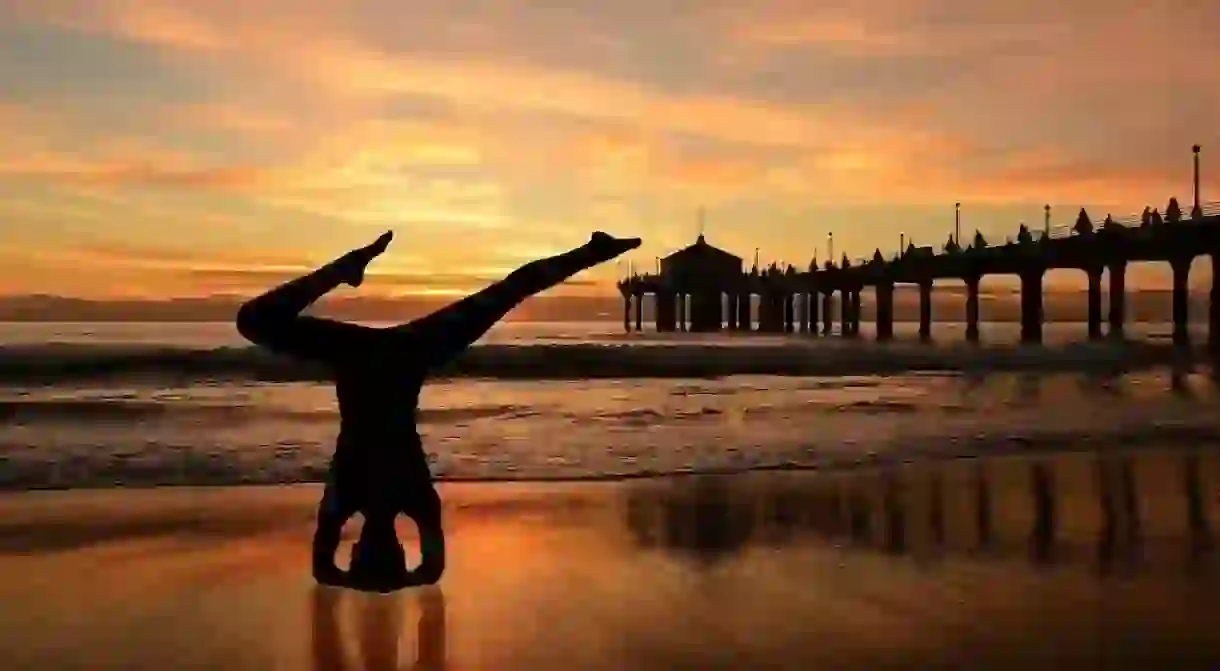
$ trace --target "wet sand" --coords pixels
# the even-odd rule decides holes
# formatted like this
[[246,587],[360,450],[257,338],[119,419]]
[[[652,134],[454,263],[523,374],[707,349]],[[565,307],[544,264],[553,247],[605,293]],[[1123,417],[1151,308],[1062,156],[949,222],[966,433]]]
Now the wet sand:
[[444,485],[452,564],[441,585],[384,596],[317,588],[308,577],[308,543],[316,486],[31,493],[0,496],[0,645],[10,669],[432,669],[1075,668],[1220,668],[1220,563],[1210,541],[1220,523],[1220,458],[1164,451],[1106,455],[1102,479],[1095,455],[969,460],[885,470],[672,478],[617,483]]

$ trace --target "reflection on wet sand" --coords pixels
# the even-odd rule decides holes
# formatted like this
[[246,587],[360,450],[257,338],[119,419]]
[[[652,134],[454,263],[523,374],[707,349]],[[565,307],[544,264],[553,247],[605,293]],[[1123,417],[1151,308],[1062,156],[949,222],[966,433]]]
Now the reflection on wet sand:
[[0,610],[0,646],[9,669],[298,669],[346,671],[447,668],[545,671],[794,668],[799,669],[1220,668],[1220,648],[1214,625],[1220,582],[1213,527],[1220,512],[1220,458],[1211,451],[1127,450],[914,463],[798,473],[777,472],[593,484],[445,485],[455,553],[443,587],[383,596],[313,588],[307,569],[308,516],[318,499],[313,489],[70,493],[9,498],[5,516],[26,529],[62,517],[111,530],[75,539],[89,543],[0,554],[0,601],[21,606]]
[[[313,587],[310,604],[313,671],[439,671],[446,668],[446,607],[444,593],[439,587],[425,588],[413,594],[370,595],[353,593],[326,587]],[[404,622],[404,610],[408,601],[418,604],[417,649],[415,663],[409,664],[400,662],[399,651]],[[359,663],[352,663],[350,651],[345,648],[340,608],[345,600],[358,608],[358,631],[355,637],[359,650]]]
[[[1013,557],[1020,548],[1035,566],[1092,558],[1099,573],[1106,574],[1117,564],[1137,566],[1146,539],[1143,507],[1157,510],[1159,530],[1156,539],[1168,553],[1194,567],[1214,549],[1199,451],[1189,450],[1175,453],[1106,452],[964,460],[857,469],[795,477],[770,476],[764,486],[753,486],[747,476],[696,476],[640,483],[629,488],[627,524],[640,547],[667,549],[707,564],[722,562],[751,545],[789,545],[805,539],[874,548],[890,555],[959,553],[972,556]],[[1091,542],[1094,552],[1078,552]]]

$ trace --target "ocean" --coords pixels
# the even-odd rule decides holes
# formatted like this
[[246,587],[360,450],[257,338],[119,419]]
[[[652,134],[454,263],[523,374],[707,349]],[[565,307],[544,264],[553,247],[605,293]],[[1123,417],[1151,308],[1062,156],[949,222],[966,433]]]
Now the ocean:
[[[1048,324],[1044,347],[1017,346],[1017,324],[983,324],[984,345],[966,345],[963,324],[937,324],[932,345],[917,343],[914,324],[898,324],[898,341],[883,346],[872,342],[867,326],[860,341],[808,336],[624,334],[620,323],[509,323],[499,325],[460,362],[436,377],[421,395],[421,432],[438,480],[590,479],[691,472],[814,467],[867,461],[1120,445],[1125,447],[1195,445],[1220,441],[1219,384],[1210,369],[1169,347],[1169,324],[1132,324],[1128,343],[1084,343],[1084,324]],[[320,479],[333,448],[338,422],[332,391],[321,374],[248,347],[229,323],[0,323],[0,489],[56,488],[306,482]]]

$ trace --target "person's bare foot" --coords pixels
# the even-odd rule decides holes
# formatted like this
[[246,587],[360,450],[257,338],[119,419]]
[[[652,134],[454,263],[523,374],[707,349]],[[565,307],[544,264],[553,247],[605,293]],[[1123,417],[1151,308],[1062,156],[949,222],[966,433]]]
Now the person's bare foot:
[[616,238],[601,231],[596,231],[591,236],[590,240],[587,244],[587,248],[592,252],[598,262],[608,261],[626,252],[640,247],[642,243],[641,238]]
[[369,263],[387,249],[393,237],[393,231],[387,231],[372,243],[366,246],[352,251],[342,257],[338,262],[341,268],[343,282],[354,287],[359,287],[363,282],[365,269]]

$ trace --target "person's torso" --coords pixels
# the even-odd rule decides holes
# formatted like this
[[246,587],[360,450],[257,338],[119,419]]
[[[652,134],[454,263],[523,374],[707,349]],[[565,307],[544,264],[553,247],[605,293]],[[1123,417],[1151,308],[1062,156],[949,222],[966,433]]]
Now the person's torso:
[[336,370],[336,393],[341,420],[340,431],[332,467],[402,473],[403,469],[426,476],[428,469],[427,461],[416,425],[418,399],[423,382],[422,371],[362,368]]

